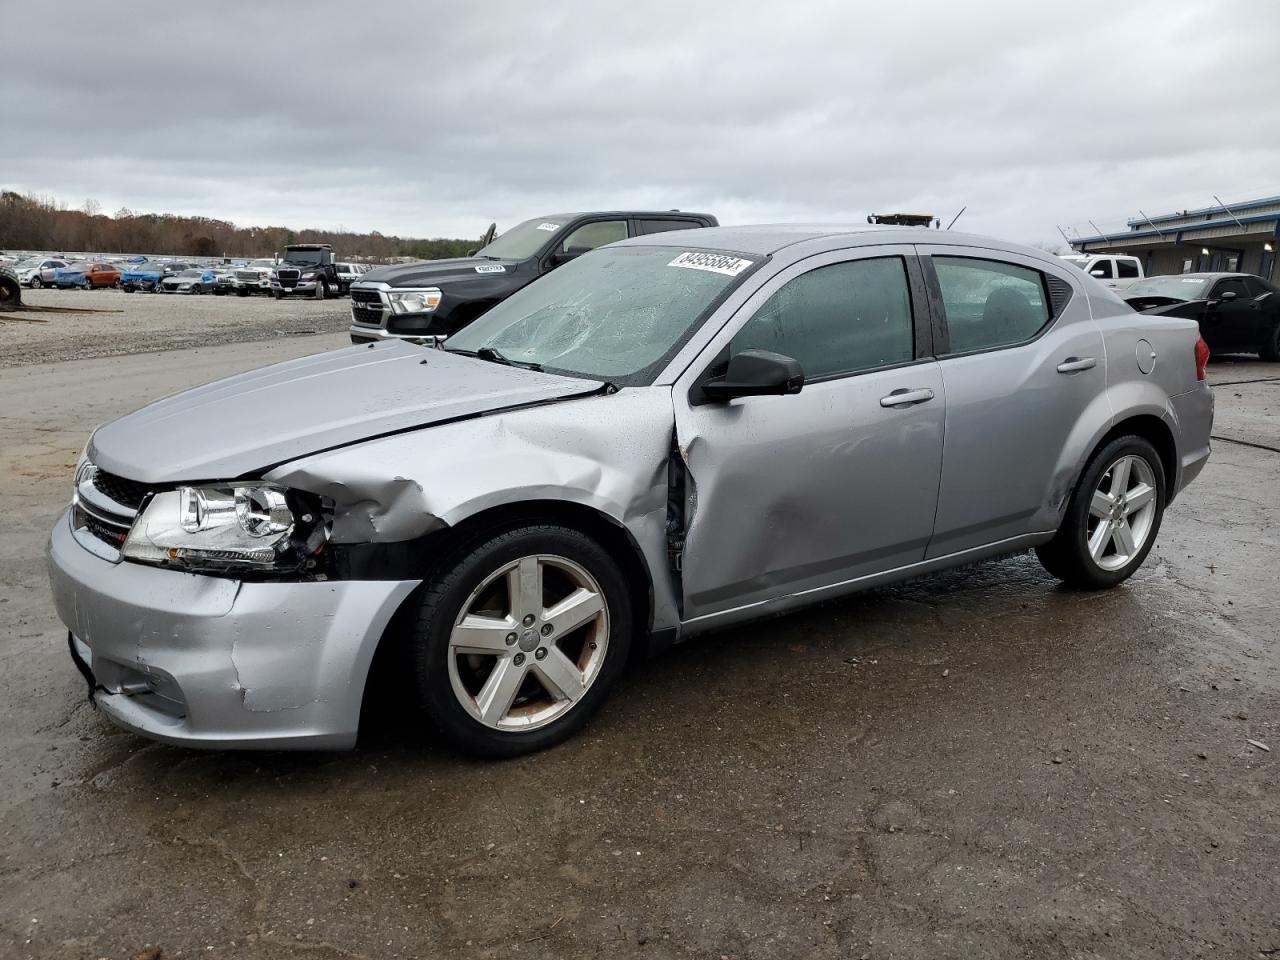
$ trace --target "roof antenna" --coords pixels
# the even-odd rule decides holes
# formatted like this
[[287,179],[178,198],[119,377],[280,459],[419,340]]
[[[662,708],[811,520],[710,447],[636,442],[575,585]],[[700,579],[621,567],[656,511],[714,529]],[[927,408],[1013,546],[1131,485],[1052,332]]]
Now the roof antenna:
[[955,223],[963,214],[967,209],[967,205],[961,207],[961,209],[951,221],[946,229],[950,230]]

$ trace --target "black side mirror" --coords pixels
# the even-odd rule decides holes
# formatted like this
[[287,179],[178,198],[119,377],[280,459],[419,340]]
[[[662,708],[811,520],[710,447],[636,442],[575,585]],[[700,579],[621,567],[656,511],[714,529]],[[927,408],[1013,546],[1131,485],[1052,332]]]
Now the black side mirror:
[[745,350],[731,357],[725,375],[708,381],[701,386],[704,394],[712,400],[726,401],[739,397],[766,395],[783,395],[800,393],[804,383],[804,375],[799,361],[787,356],[766,350]]
[[589,252],[593,248],[581,246],[576,246],[564,251],[557,251],[552,255],[551,259],[552,265],[559,265],[569,261]]

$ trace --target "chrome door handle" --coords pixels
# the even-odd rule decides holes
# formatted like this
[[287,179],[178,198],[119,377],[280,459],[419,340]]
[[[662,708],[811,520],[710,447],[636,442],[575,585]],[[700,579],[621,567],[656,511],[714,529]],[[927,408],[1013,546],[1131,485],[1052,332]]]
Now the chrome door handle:
[[887,408],[912,405],[930,401],[934,396],[934,392],[928,388],[911,389],[901,388],[880,399],[880,406]]
[[1096,359],[1091,357],[1082,358],[1070,357],[1067,360],[1057,365],[1057,372],[1062,373],[1071,373],[1091,369],[1096,366]]

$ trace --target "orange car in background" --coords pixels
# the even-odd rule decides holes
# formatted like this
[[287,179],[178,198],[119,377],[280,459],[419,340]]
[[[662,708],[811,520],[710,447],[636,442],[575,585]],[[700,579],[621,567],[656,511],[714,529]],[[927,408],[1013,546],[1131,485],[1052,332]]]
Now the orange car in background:
[[118,286],[122,272],[113,264],[108,262],[79,263],[54,271],[52,286],[59,288],[74,288],[89,289]]

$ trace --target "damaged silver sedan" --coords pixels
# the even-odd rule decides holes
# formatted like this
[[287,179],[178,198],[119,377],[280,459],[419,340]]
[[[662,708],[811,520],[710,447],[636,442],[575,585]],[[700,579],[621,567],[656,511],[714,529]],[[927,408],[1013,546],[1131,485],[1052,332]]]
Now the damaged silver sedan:
[[123,727],[160,740],[194,746],[332,748],[354,745],[374,655],[401,657],[425,716],[454,747],[482,755],[510,757],[566,738],[600,705],[632,652],[652,652],[700,632],[960,564],[1034,548],[1052,574],[1083,588],[1111,587],[1129,577],[1152,549],[1166,505],[1206,464],[1214,403],[1203,374],[1207,354],[1193,321],[1140,316],[1095,281],[1042,252],[974,237],[912,229],[795,227],[714,228],[636,238],[585,254],[515,294],[434,350],[391,341],[290,361],[165,398],[96,430],[76,470],[73,503],[52,531],[49,560],[53,591],[72,654],[102,711]]

